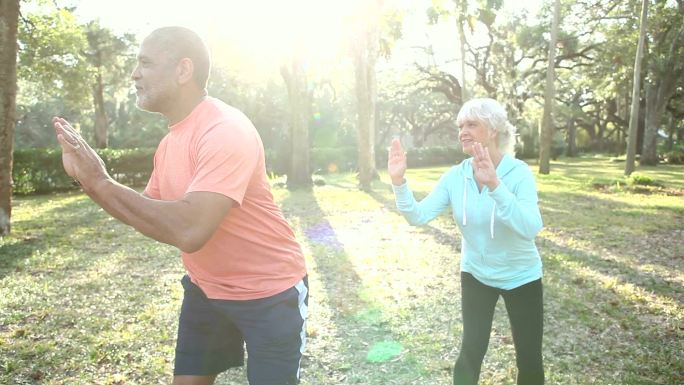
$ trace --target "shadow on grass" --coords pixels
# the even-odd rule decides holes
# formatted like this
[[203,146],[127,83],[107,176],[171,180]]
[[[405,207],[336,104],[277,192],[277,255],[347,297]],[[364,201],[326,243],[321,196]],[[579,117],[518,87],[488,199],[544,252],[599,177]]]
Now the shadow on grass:
[[[5,238],[4,242],[0,247],[0,280],[13,273],[23,271],[26,260],[40,250],[65,242],[64,236],[78,228],[84,226],[82,212],[88,201],[84,200],[75,200],[63,205],[54,207],[28,219],[18,220],[13,223],[13,231],[11,235]],[[40,196],[39,200],[49,199],[49,196]]]
[[[654,272],[641,270],[623,260],[612,258],[603,258],[597,253],[587,253],[562,245],[547,237],[541,237],[540,248],[543,254],[568,256],[573,262],[593,271],[598,274],[608,277],[617,283],[628,284],[641,289],[645,292],[675,303],[684,303],[684,287],[678,283],[661,276]],[[660,265],[664,270],[672,267]],[[640,253],[639,249],[632,251],[636,254]]]
[[[669,314],[672,309],[664,309],[637,295],[631,295],[628,275],[596,271],[596,265],[601,263],[596,256],[569,249],[550,240],[544,238],[542,249],[546,251],[545,265],[546,341],[545,356],[558,367],[585,367],[587,380],[602,373],[616,373],[619,377],[614,379],[620,383],[629,384],[651,383],[658,384],[680,383],[684,378],[684,364],[680,358],[684,343],[681,337],[681,324]],[[662,292],[656,296],[665,296]]]
[[[583,253],[557,243],[551,243],[562,253],[579,257],[589,265],[619,276],[633,284],[680,302],[684,299],[684,286],[680,283],[659,275],[652,267],[668,272],[681,270],[684,256],[677,253],[684,251],[684,228],[680,225],[684,219],[678,208],[657,206],[645,207],[589,195],[564,192],[560,193],[544,194],[540,203],[547,227],[554,236],[572,242],[579,242],[597,252],[591,253]],[[613,254],[609,257],[599,255],[603,252]]]
[[[136,232],[114,220],[82,194],[60,194],[46,197],[32,197],[24,202],[24,218],[14,225],[16,241],[3,246],[0,255],[0,273],[8,289],[2,292],[7,296],[0,323],[7,327],[5,335],[0,335],[7,344],[0,346],[0,367],[6,357],[7,372],[0,371],[0,383],[9,378],[9,383],[75,383],[75,376],[88,383],[105,382],[104,377],[115,372],[122,378],[121,383],[153,383],[154,371],[165,363],[160,358],[161,345],[173,345],[172,332],[165,312],[153,310],[170,308],[165,286],[159,286],[159,279],[178,260],[156,256],[150,247],[154,242],[143,239]],[[139,367],[146,369],[122,376],[120,368]],[[148,258],[139,258],[143,253]],[[150,347],[150,341],[157,345]]]
[[40,237],[25,236],[25,237],[15,239],[0,246],[0,280],[1,280],[10,274],[21,271],[24,263],[25,259],[29,257],[37,250],[45,246]]
[[[642,383],[644,379],[655,380],[659,383],[681,383],[684,366],[677,357],[684,347],[681,337],[681,308],[683,289],[681,284],[630,263],[629,259],[638,260],[639,254],[650,251],[628,246],[627,258],[604,259],[599,254],[582,252],[557,243],[541,236],[538,240],[545,265],[545,282],[546,302],[551,313],[546,316],[549,325],[545,353],[551,351],[551,360],[558,367],[575,367],[592,366],[597,372],[584,374],[587,381],[593,375],[607,372],[601,365],[609,365],[611,371],[620,372],[624,383]],[[568,215],[583,213],[597,220],[576,217],[578,224],[591,223],[600,230],[602,221],[612,217],[616,221],[640,218],[656,220],[651,208],[575,193],[551,193],[541,202],[542,208],[573,213]],[[436,227],[422,226],[437,242],[451,246],[457,254],[457,232],[451,235]],[[672,308],[651,304],[638,295],[628,295],[632,286],[636,290],[674,304],[675,320],[668,315]],[[386,194],[372,192],[368,194],[387,209],[396,211],[395,204]],[[680,262],[659,258],[653,258],[648,261],[665,269],[681,269]],[[558,258],[570,260],[595,273],[587,275],[563,263]],[[605,246],[605,234],[589,240],[597,246]],[[614,349],[609,360],[601,356],[606,349]],[[577,340],[573,332],[587,333]],[[575,328],[564,328],[565,322],[575,324]],[[669,210],[675,217],[674,226],[676,227],[677,210]],[[627,242],[620,238],[614,238],[615,242]],[[387,189],[391,191],[390,185],[383,185]],[[610,344],[603,343],[609,338]],[[670,242],[682,242],[675,239]],[[573,313],[574,308],[579,314]]]

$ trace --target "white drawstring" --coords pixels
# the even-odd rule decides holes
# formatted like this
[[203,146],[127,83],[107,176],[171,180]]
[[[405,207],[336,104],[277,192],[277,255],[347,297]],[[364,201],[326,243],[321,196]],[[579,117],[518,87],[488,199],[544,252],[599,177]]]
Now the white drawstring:
[[494,239],[494,222],[496,207],[496,202],[494,202],[490,219],[490,233],[491,239]]
[[466,217],[466,213],[467,193],[468,185],[467,180],[467,176],[464,175],[464,184],[462,208],[463,226],[466,226],[467,222]]
[[[467,226],[467,220],[466,209],[467,199],[468,179],[466,175],[464,175],[464,183],[462,209],[462,215],[463,219],[462,222],[463,226]],[[494,239],[494,223],[496,208],[496,202],[494,202],[490,218],[490,235],[491,239]]]

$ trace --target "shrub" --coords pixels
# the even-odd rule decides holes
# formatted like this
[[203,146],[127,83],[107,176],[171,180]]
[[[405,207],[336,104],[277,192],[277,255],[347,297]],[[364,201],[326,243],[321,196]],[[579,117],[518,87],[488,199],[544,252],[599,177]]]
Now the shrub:
[[[17,149],[14,153],[13,180],[14,180],[13,190],[15,194],[45,193],[78,189],[78,187],[63,169],[60,148],[34,148],[32,149]],[[111,176],[122,184],[133,186],[142,186],[148,181],[153,165],[154,148],[139,148],[137,149],[101,149],[95,150],[105,163]],[[311,169],[314,173],[321,174],[340,171],[356,171],[358,154],[356,147],[350,146],[340,147],[312,148],[310,154]],[[408,162],[409,167],[422,167],[455,164],[464,159],[464,155],[458,147],[438,147],[412,148],[407,150]],[[268,173],[274,175],[284,175],[287,170],[287,161],[283,155],[267,149],[266,153]],[[388,149],[377,147],[376,152],[376,164],[379,169],[383,169],[387,163]]]
[[335,147],[313,148],[310,151],[310,162],[311,170],[316,173],[322,173],[342,171],[354,171],[357,167],[358,154],[356,146],[343,146],[341,147]]
[[[448,165],[455,164],[461,161],[465,158],[465,154],[460,149],[456,147],[440,146],[436,147],[414,148],[407,150],[407,157],[408,167],[423,167],[439,165]],[[387,151],[385,149],[385,156],[383,164],[386,164]]]
[[632,185],[651,186],[658,186],[661,184],[657,183],[653,178],[642,174],[634,173],[628,178],[628,183]]
[[[61,150],[54,148],[35,148],[31,149],[19,149],[14,152],[13,171],[13,192],[19,194],[44,193],[76,189],[77,185],[73,181],[63,170],[61,155]],[[112,177],[123,184],[136,186],[146,183],[149,178],[153,165],[154,148],[142,148],[140,149],[101,149],[95,150],[106,164],[108,171]]]
[[661,155],[663,159],[666,163],[675,164],[684,164],[684,143],[673,146],[672,150],[666,151]]

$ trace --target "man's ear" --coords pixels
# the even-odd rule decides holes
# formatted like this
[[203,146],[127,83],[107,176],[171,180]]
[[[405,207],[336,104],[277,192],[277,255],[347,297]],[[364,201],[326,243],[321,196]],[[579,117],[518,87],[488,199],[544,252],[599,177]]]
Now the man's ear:
[[179,84],[183,85],[189,82],[193,81],[194,65],[191,59],[187,58],[182,58],[179,62],[176,69],[177,76],[177,80]]

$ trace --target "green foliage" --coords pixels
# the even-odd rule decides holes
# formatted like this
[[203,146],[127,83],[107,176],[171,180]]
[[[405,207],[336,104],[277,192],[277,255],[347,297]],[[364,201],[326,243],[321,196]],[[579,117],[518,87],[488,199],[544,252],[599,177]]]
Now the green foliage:
[[[41,99],[46,95],[61,94],[63,103],[70,109],[76,111],[84,105],[89,105],[91,93],[89,80],[88,67],[82,57],[88,43],[85,32],[78,23],[73,13],[66,9],[61,9],[48,2],[36,7],[35,11],[24,15],[19,26],[19,61],[17,77],[22,81],[37,85],[26,89],[19,89],[18,104],[31,104]],[[30,95],[27,90],[34,91]]]
[[673,146],[671,150],[662,150],[662,156],[665,162],[672,164],[684,164],[684,143],[680,143]]
[[316,173],[323,173],[341,171],[347,172],[355,170],[357,165],[358,153],[356,147],[348,146],[340,147],[312,148],[310,152],[311,169]]
[[[127,102],[131,72],[135,59],[134,50],[137,45],[134,34],[125,34],[118,36],[95,21],[82,25],[76,19],[71,9],[60,7],[54,2],[39,1],[32,3],[21,19],[18,41],[19,53],[16,142],[18,148],[31,147],[46,147],[56,144],[50,123],[52,116],[62,116],[80,124],[86,137],[92,136],[94,121],[93,91],[96,85],[102,86],[104,105],[99,106],[107,113],[108,123],[113,130],[108,130],[111,138],[113,131],[118,131],[118,136],[113,142],[134,130],[140,132],[145,130],[135,123],[136,113],[117,114],[120,101]],[[133,146],[139,147],[149,145],[139,139]]]
[[[14,193],[19,195],[37,193],[45,193],[59,191],[72,190],[78,187],[63,169],[60,149],[48,148],[46,149],[19,149],[14,152],[13,183]],[[127,185],[137,186],[142,185],[148,181],[153,165],[154,148],[141,148],[139,149],[102,149],[96,151],[104,161],[111,176],[118,181]]]
[[[56,148],[28,148],[14,150],[13,192],[20,195],[55,192],[77,189],[78,187],[63,169],[60,150]],[[154,147],[128,149],[97,149],[96,151],[102,158],[111,176],[122,184],[133,186],[143,185],[148,181],[153,165]],[[310,162],[313,173],[347,172],[356,170],[358,154],[355,146],[312,148],[310,154]],[[463,159],[463,155],[457,147],[428,147],[426,148],[412,148],[407,151],[409,167],[419,167],[454,164]],[[269,175],[285,175],[287,162],[285,153],[266,149],[266,159]],[[387,149],[378,147],[376,151],[376,161],[379,168],[383,168],[387,161]]]
[[[409,167],[425,167],[439,165],[453,165],[458,163],[465,158],[465,156],[459,147],[437,146],[432,147],[412,148],[407,150],[407,162]],[[382,158],[381,159],[383,165],[387,163],[387,149],[382,148],[382,151],[377,151]]]
[[13,193],[18,194],[41,193],[74,189],[75,185],[72,180],[63,170],[61,159],[61,150],[55,149],[19,149],[14,151],[13,170]]
[[655,186],[660,185],[653,178],[647,175],[639,173],[633,173],[629,176],[628,180],[628,184],[629,182],[631,185],[650,186]]
[[[345,147],[312,148],[310,155],[312,170],[317,173],[337,172],[338,171],[346,172],[356,170],[358,154],[356,147],[348,146]],[[464,155],[459,148],[455,147],[439,146],[415,148],[407,149],[407,160],[409,167],[423,167],[441,165],[453,165],[464,159]],[[377,145],[375,149],[376,161],[376,166],[380,169],[384,169],[387,163],[388,149]]]
[[143,111],[136,107],[136,95],[131,93],[117,105],[114,100],[106,101],[107,115],[114,123],[109,127],[108,134],[110,140],[109,144],[111,148],[133,148],[156,147],[160,141],[168,132],[168,127],[166,119],[159,115]]

